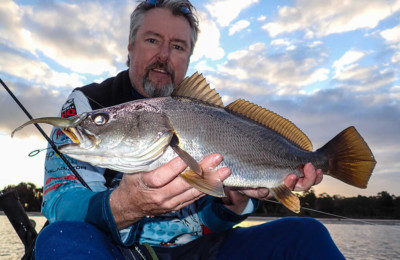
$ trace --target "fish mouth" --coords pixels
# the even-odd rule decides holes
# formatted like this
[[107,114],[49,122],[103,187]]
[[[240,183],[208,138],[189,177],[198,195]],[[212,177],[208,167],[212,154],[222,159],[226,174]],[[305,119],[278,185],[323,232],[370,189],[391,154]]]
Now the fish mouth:
[[[82,148],[87,149],[97,146],[99,142],[94,134],[91,133],[87,130],[80,126],[80,123],[87,118],[88,114],[83,112],[79,117],[69,118],[62,121],[58,120],[51,119],[51,118],[47,120],[47,123],[59,128],[73,143],[74,147],[78,145]],[[63,146],[72,145],[70,144],[66,144],[58,147],[60,150]]]
[[87,119],[88,113],[82,113],[81,115],[74,117],[69,118],[49,117],[39,118],[30,120],[14,130],[11,135],[12,138],[15,133],[20,130],[26,126],[31,124],[44,123],[52,125],[59,128],[75,145],[83,144],[88,145],[90,142],[92,146],[98,144],[96,137],[88,131],[79,126],[83,120]]
[[96,148],[100,141],[96,136],[89,131],[79,126],[60,128],[63,133],[74,143],[72,144],[67,144],[61,145],[58,147],[60,150],[65,147],[73,145],[74,146],[80,146],[80,148],[85,149]]

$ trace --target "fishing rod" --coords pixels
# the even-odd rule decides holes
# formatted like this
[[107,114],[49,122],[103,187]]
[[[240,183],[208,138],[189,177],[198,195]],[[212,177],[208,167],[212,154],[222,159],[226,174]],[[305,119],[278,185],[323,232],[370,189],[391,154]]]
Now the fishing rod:
[[[37,123],[34,123],[35,126],[50,145],[52,149],[56,152],[63,161],[74,175],[81,183],[84,186],[90,190],[92,189],[89,186],[86,182],[76,170],[62,153],[60,153],[57,147],[54,143],[43,130]],[[23,111],[30,120],[33,120],[33,118],[18,99],[3,81],[0,77],[0,82],[1,84],[14,100]]]

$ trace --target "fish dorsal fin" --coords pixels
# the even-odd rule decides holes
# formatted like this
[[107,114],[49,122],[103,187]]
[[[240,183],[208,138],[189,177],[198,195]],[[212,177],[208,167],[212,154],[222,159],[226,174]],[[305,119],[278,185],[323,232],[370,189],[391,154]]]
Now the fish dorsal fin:
[[295,125],[293,123],[277,114],[271,111],[259,106],[242,99],[239,99],[226,106],[226,110],[232,111],[255,121],[271,129],[280,134],[294,143],[299,146],[299,147],[308,151],[312,151],[312,144],[308,137]]
[[224,107],[222,100],[218,93],[213,89],[211,89],[209,84],[207,83],[205,78],[201,75],[196,72],[191,76],[186,78],[173,90],[172,96],[179,97],[186,97],[196,99],[220,107]]

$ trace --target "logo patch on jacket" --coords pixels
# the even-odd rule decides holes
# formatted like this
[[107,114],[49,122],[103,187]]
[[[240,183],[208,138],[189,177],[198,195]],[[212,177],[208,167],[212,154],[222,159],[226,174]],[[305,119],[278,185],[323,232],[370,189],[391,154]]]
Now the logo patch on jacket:
[[73,116],[77,114],[76,109],[75,103],[73,98],[68,100],[67,100],[65,104],[63,106],[61,112],[61,117],[66,118]]

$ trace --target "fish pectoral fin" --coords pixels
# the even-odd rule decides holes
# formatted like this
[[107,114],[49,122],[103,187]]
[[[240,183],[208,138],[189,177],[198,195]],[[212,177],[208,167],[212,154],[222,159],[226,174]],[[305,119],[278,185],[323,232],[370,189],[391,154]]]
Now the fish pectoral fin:
[[180,176],[188,183],[200,191],[209,195],[216,197],[225,197],[225,195],[222,181],[218,178],[211,178],[210,179],[211,175],[216,176],[216,174],[211,174],[215,171],[207,172],[203,172],[203,176],[201,176],[195,172],[191,169],[187,169],[187,170],[181,173]]
[[298,197],[286,186],[282,183],[279,187],[270,188],[271,193],[275,196],[274,197],[286,207],[297,214],[300,213],[300,201]]
[[190,168],[199,175],[202,175],[202,171],[200,166],[198,162],[188,153],[181,148],[179,146],[179,141],[176,135],[174,134],[170,142],[170,146],[188,166]]

